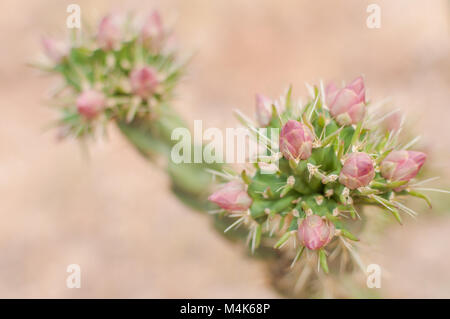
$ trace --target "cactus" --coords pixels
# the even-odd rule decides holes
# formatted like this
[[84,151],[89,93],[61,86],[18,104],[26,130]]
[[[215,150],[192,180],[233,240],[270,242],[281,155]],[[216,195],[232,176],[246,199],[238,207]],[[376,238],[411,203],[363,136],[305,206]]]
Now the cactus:
[[[363,213],[366,206],[376,206],[382,209],[378,214],[389,214],[401,224],[403,213],[415,216],[416,212],[402,203],[402,197],[413,196],[421,198],[431,205],[428,197],[417,190],[414,179],[427,158],[424,153],[406,150],[412,145],[399,146],[399,129],[386,130],[382,125],[376,125],[382,120],[370,112],[370,103],[366,102],[363,78],[359,77],[344,88],[338,88],[332,83],[324,90],[323,84],[315,87],[308,86],[312,98],[304,105],[293,102],[291,87],[279,101],[273,102],[258,94],[256,100],[257,124],[239,113],[239,119],[253,133],[255,139],[265,141],[266,148],[261,151],[252,167],[230,177],[230,181],[210,196],[210,200],[222,209],[221,214],[235,218],[236,222],[231,226],[248,229],[247,243],[252,252],[258,251],[258,246],[271,247],[279,252],[273,262],[273,284],[290,296],[333,296],[346,297],[351,296],[350,290],[345,290],[342,281],[359,268],[366,272],[355,245],[367,224],[377,221]],[[246,185],[240,188],[238,197],[230,185]],[[280,130],[278,139],[270,137],[274,130]],[[268,166],[272,167],[271,173],[263,170]],[[234,204],[243,202],[247,204],[241,207]]]
[[[331,84],[325,93],[323,87],[311,89],[312,99],[304,107],[294,106],[290,89],[280,102],[275,103],[260,94],[256,99],[258,126],[242,116],[241,120],[255,133],[258,127],[282,130],[279,141],[268,147],[272,155],[258,158],[252,173],[243,170],[240,175],[216,174],[219,182],[231,179],[221,190],[211,194],[212,181],[210,173],[226,169],[219,163],[173,163],[170,154],[175,142],[171,139],[173,129],[187,126],[170,105],[174,90],[187,62],[181,62],[177,52],[172,47],[172,33],[164,28],[158,12],[152,12],[137,28],[134,24],[136,16],[108,15],[101,20],[96,33],[73,33],[69,44],[49,39],[42,40],[47,60],[37,67],[63,79],[62,84],[53,94],[54,103],[62,116],[55,122],[61,138],[73,137],[83,142],[106,134],[108,123],[115,123],[122,134],[139,153],[151,162],[158,158],[163,158],[170,178],[172,192],[187,205],[201,211],[213,210],[218,205],[220,209],[213,215],[215,228],[228,238],[248,245],[253,256],[264,258],[271,269],[271,281],[275,288],[289,296],[313,297],[334,295],[324,283],[331,280],[340,287],[334,296],[350,296],[341,283],[354,271],[360,260],[352,244],[364,230],[363,206],[378,205],[401,222],[400,211],[416,214],[400,202],[397,197],[408,195],[430,200],[409,182],[418,172],[426,159],[423,153],[407,151],[398,146],[399,129],[384,130],[371,124],[375,121],[367,111],[363,79],[357,79],[342,90]],[[316,271],[316,264],[329,275]],[[266,174],[266,169],[275,170],[273,174]],[[338,274],[338,269],[343,270],[344,276]]]

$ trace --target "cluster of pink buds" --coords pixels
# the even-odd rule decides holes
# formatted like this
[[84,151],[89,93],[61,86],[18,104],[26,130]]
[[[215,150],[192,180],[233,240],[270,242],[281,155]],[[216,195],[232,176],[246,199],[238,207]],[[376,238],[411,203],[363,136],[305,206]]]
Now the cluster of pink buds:
[[[60,103],[63,115],[59,121],[67,136],[82,138],[87,135],[92,135],[106,131],[106,127],[99,130],[94,128],[108,125],[110,120],[131,122],[137,117],[143,118],[163,107],[169,107],[166,102],[171,99],[177,82],[182,75],[184,64],[180,63],[169,38],[172,34],[164,29],[161,17],[157,11],[152,11],[139,23],[127,23],[127,18],[131,21],[140,21],[139,17],[117,13],[108,14],[101,19],[96,30],[91,35],[83,31],[83,36],[73,37],[65,43],[48,38],[42,38],[42,45],[47,59],[41,68],[47,72],[58,74],[64,83],[65,90],[57,93],[54,98],[58,99],[65,95]],[[167,48],[168,43],[173,48]]]

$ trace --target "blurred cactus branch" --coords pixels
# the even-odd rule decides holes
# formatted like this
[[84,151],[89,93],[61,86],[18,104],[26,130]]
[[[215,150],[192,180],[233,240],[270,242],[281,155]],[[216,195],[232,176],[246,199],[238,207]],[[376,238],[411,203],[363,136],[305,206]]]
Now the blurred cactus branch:
[[186,204],[198,210],[206,211],[212,209],[213,205],[206,200],[211,190],[212,184],[212,175],[206,171],[207,168],[217,170],[221,169],[221,164],[193,163],[183,163],[175,164],[171,158],[171,150],[176,141],[171,139],[172,131],[176,128],[186,128],[185,124],[167,104],[159,115],[154,118],[136,119],[131,122],[121,121],[117,123],[120,130],[127,139],[143,156],[151,161],[157,156],[162,156],[167,164],[167,171],[171,181],[171,187],[174,194]]

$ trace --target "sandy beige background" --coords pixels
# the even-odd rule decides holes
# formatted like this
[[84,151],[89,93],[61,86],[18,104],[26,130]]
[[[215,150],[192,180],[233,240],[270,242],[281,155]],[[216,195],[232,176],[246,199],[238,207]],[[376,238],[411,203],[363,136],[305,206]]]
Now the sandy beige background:
[[[148,165],[112,127],[110,140],[92,145],[90,161],[85,159],[75,141],[57,143],[53,132],[43,134],[43,127],[56,117],[53,111],[45,107],[44,96],[54,79],[40,77],[24,63],[36,55],[41,34],[63,35],[65,31],[66,7],[75,1],[21,1],[3,0],[0,4],[0,182],[0,297],[212,297],[279,297],[268,285],[263,264],[247,258],[239,248],[223,240],[211,227],[207,218],[184,207],[167,191],[168,181],[163,172]],[[349,80],[364,73],[371,100],[392,97],[392,105],[405,111],[413,121],[416,132],[423,135],[422,144],[429,154],[429,163],[434,173],[443,176],[439,185],[450,186],[450,136],[448,129],[450,115],[449,0],[415,1],[410,0],[380,1],[288,1],[196,0],[182,1],[80,1],[83,16],[95,18],[111,10],[160,8],[166,20],[173,21],[182,48],[197,54],[180,89],[176,108],[190,120],[203,119],[207,126],[223,128],[237,125],[230,110],[237,107],[251,115],[255,91],[275,97],[291,82],[297,95],[305,93],[303,82],[324,79]],[[437,202],[434,216],[427,213],[401,227],[394,224],[387,232],[379,246],[377,263],[389,270],[389,277],[383,280],[383,293],[388,297],[450,297],[450,220],[446,217],[450,200]],[[80,264],[82,268],[82,289],[68,289],[65,284],[67,264]],[[382,29],[366,28],[367,5],[374,2],[381,6]]]

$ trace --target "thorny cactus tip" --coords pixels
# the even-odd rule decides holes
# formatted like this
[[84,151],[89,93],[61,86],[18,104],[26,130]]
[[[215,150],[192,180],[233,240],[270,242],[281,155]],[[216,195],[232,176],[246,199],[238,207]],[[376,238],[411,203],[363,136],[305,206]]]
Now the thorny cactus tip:
[[[399,144],[399,128],[387,130],[385,125],[369,125],[379,119],[369,113],[370,106],[365,99],[365,88],[363,78],[359,77],[341,89],[332,83],[327,86],[309,87],[311,98],[304,106],[293,102],[290,88],[280,101],[273,101],[261,95],[256,96],[256,119],[260,127],[280,129],[279,144],[266,146],[270,154],[278,146],[280,156],[271,156],[275,160],[279,159],[277,171],[273,174],[264,174],[257,162],[251,170],[244,170],[241,175],[229,177],[233,180],[208,198],[222,209],[221,213],[238,218],[232,227],[246,225],[249,229],[248,240],[253,251],[264,238],[276,238],[275,248],[280,248],[293,241],[297,251],[294,263],[305,249],[317,253],[317,259],[323,270],[328,273],[327,258],[329,244],[338,238],[345,242],[346,247],[358,239],[347,228],[348,221],[361,218],[357,210],[366,205],[375,205],[392,215],[401,223],[400,211],[415,215],[415,212],[400,202],[399,197],[410,195],[424,199],[429,203],[428,198],[417,190],[412,182],[425,162],[426,155],[421,152],[407,150]],[[251,132],[257,132],[257,125],[250,121],[246,123]],[[263,161],[267,165],[267,155]]]
[[61,113],[61,117],[56,124],[61,128],[60,136],[86,137],[94,135],[96,131],[104,132],[105,125],[111,120],[131,122],[137,117],[146,117],[158,114],[158,109],[170,99],[174,87],[182,72],[183,65],[177,61],[172,34],[163,24],[158,12],[154,11],[143,17],[123,14],[112,13],[102,18],[93,33],[89,33],[89,28],[75,31],[69,41],[65,42],[46,37],[41,40],[46,58],[44,62],[36,66],[44,71],[61,76],[62,84],[51,95]]

